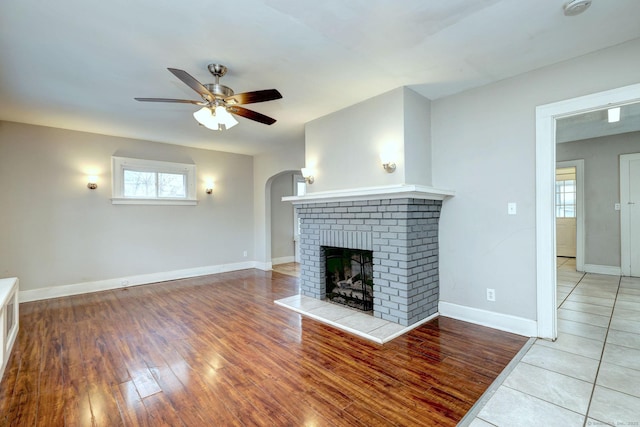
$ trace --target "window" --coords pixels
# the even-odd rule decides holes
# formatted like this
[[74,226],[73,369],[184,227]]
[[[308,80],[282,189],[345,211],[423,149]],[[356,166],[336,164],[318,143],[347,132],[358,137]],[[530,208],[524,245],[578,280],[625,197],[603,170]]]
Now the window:
[[555,192],[556,202],[556,218],[576,218],[576,179],[571,179],[569,180],[562,180],[556,181],[556,188]]
[[196,172],[195,165],[119,157],[112,157],[113,197],[112,204],[130,204],[193,205],[197,204],[196,195]]

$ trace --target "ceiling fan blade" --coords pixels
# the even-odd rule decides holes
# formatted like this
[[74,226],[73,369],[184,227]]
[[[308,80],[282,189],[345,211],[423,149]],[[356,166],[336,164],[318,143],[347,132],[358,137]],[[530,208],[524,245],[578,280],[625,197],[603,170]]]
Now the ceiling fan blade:
[[242,93],[233,95],[225,98],[225,102],[232,104],[246,104],[264,102],[283,98],[282,95],[275,89],[267,89],[269,90],[264,90],[249,92]]
[[205,98],[211,101],[215,98],[214,94],[212,93],[204,86],[197,80],[185,71],[173,68],[168,68],[169,71],[195,91]]
[[230,106],[226,108],[228,112],[265,124],[270,125],[276,122],[276,120],[272,118],[262,114],[242,107],[236,106]]
[[179,103],[185,103],[199,105],[205,104],[201,101],[186,100],[178,99],[156,98],[134,98],[135,100],[143,102],[158,102]]

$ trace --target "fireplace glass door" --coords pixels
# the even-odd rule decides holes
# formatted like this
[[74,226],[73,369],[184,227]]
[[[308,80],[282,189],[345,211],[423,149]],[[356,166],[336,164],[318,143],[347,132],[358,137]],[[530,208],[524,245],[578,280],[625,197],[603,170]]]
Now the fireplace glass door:
[[373,312],[373,255],[372,251],[330,247],[324,247],[326,280],[326,299],[332,302],[341,304],[367,312]]

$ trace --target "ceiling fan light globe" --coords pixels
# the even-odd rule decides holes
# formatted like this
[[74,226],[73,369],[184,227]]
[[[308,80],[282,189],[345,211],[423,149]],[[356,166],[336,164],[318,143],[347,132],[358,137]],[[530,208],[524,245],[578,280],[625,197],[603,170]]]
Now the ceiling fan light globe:
[[212,130],[219,130],[219,122],[211,109],[207,107],[203,107],[203,108],[193,113],[194,118],[202,125]]
[[215,116],[219,124],[224,126],[227,130],[238,124],[237,120],[228,112],[224,106],[217,106],[215,110]]

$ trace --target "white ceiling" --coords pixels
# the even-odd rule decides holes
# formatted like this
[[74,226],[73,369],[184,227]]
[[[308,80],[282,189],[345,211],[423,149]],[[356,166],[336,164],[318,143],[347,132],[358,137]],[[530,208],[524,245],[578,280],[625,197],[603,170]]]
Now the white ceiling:
[[[640,0],[596,0],[582,16],[564,17],[562,10],[565,0],[328,0],[324,1],[282,0],[249,0],[235,1],[111,0],[107,1],[61,0],[52,3],[35,0],[1,0],[0,5],[0,120],[13,121],[248,154],[260,153],[293,141],[304,141],[304,123],[337,110],[401,86],[407,86],[429,98],[436,99],[640,37]],[[186,104],[139,103],[133,97],[201,98],[165,69],[169,67],[183,69],[203,83],[214,82],[205,66],[213,61],[228,66],[230,71],[220,82],[239,92],[277,88],[284,99],[247,106],[279,121],[270,127],[238,117],[239,125],[223,133],[198,126],[191,114],[197,107]]]

